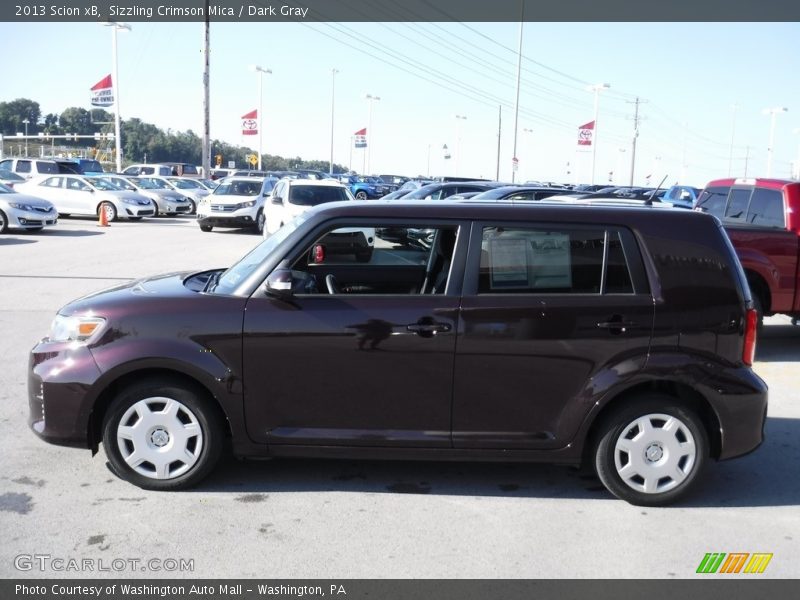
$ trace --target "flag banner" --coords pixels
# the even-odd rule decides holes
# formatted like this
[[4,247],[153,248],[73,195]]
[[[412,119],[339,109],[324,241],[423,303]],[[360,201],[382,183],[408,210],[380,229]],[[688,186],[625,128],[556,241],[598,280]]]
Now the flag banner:
[[593,135],[595,126],[595,121],[592,121],[580,126],[579,127],[578,145],[583,146],[592,146]]
[[258,113],[257,109],[245,114],[241,117],[242,121],[242,135],[254,135],[258,134]]
[[354,148],[367,148],[367,130],[368,129],[364,128],[354,133]]
[[91,88],[91,105],[98,107],[111,107],[114,103],[114,93],[111,74],[109,74]]

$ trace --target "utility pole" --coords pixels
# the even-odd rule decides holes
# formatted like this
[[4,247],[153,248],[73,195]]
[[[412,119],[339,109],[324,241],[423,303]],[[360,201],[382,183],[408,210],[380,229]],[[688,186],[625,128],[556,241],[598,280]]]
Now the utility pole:
[[202,159],[203,177],[208,178],[211,170],[210,151],[210,22],[209,9],[210,1],[206,0],[205,20],[204,27],[204,59],[203,82],[203,120]]
[[501,136],[502,118],[502,105],[499,105],[498,121],[497,148],[496,178],[496,181],[499,181],[500,161]]
[[745,162],[744,167],[744,176],[746,179],[747,175],[747,174],[749,159],[750,148],[749,145],[746,148]]
[[634,130],[632,142],[630,178],[629,186],[633,187],[634,183],[634,177],[636,153],[636,145],[639,132],[639,107],[640,103],[646,102],[637,97],[634,102],[635,108],[635,112],[633,120],[634,122]]
[[524,10],[524,2],[521,2],[521,9],[519,31],[518,60],[517,67],[516,90],[514,128],[513,143],[512,174],[511,182],[515,184],[516,174],[516,170],[513,166],[518,168],[517,146],[518,130],[519,102],[521,77],[522,52],[523,36]]

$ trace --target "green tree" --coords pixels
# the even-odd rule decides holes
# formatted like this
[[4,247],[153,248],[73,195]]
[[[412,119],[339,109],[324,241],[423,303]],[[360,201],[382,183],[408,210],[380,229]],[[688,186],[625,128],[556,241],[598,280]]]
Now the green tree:
[[19,98],[9,102],[0,102],[0,133],[7,135],[13,135],[19,132],[25,132],[25,127],[24,120],[28,119],[28,131],[29,135],[33,135],[39,132],[39,121],[41,117],[41,111],[39,103],[25,98]]

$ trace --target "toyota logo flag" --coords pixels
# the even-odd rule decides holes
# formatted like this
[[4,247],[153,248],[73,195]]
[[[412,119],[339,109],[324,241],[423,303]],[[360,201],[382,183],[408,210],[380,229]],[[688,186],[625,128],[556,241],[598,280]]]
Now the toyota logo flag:
[[578,145],[583,146],[591,146],[592,144],[593,134],[595,126],[595,121],[592,121],[580,126],[579,127]]
[[258,134],[258,113],[257,109],[242,116],[242,135],[254,135]]

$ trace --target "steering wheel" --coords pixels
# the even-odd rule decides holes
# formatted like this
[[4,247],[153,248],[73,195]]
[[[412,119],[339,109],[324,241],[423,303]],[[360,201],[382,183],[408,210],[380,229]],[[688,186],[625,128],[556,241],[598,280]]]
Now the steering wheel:
[[333,274],[329,274],[325,276],[325,281],[328,293],[332,295],[341,293],[339,287]]

